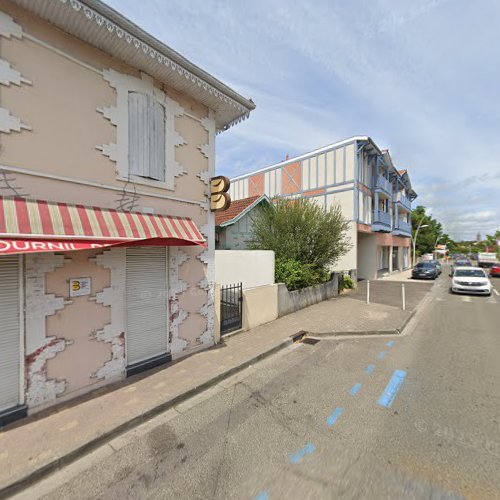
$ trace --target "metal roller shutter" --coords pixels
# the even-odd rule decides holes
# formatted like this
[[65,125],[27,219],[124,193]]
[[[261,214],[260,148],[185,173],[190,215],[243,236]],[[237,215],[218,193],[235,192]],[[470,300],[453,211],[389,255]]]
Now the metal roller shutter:
[[13,407],[19,404],[20,366],[20,302],[19,257],[15,256],[0,256],[0,412]]
[[127,356],[127,364],[131,365],[166,353],[168,349],[167,304],[167,284],[166,247],[129,247],[126,252],[127,326],[126,336]]

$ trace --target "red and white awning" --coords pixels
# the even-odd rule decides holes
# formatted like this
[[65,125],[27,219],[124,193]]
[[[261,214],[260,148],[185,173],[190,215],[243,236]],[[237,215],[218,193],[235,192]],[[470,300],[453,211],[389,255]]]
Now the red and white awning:
[[58,203],[20,198],[0,197],[0,254],[31,253],[35,252],[79,250],[117,245],[143,245],[166,246],[205,245],[205,240],[193,221],[189,218],[121,211],[110,209],[72,204]]

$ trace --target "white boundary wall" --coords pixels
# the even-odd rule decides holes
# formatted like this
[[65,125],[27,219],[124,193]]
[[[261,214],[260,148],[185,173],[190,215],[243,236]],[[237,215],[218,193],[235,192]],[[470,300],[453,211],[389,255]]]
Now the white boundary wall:
[[215,250],[215,282],[220,285],[234,284],[242,282],[244,289],[256,287],[265,285],[274,284],[275,264],[275,258],[274,251],[260,250]]

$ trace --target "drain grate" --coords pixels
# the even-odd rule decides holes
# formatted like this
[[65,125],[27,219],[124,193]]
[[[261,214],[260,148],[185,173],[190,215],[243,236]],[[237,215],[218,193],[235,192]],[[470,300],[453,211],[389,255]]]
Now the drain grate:
[[305,337],[303,338],[302,338],[301,342],[305,344],[314,345],[321,341],[319,340],[321,339]]

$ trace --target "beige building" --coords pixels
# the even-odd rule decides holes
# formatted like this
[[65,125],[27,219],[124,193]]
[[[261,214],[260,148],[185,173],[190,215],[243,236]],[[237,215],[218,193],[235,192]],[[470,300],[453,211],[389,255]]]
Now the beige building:
[[216,134],[247,117],[255,105],[97,0],[2,0],[0,10],[0,424],[108,384],[145,369],[211,346],[214,342],[214,214],[209,211],[209,179],[214,175]]
[[230,194],[233,201],[264,195],[270,198],[302,196],[314,200],[317,204],[327,209],[338,204],[349,223],[348,235],[352,248],[335,264],[334,271],[356,270],[358,279],[368,279],[410,267],[409,253],[411,233],[411,203],[417,196],[412,187],[408,171],[396,169],[388,150],[381,150],[369,136],[356,136],[326,146],[302,155],[236,177],[231,180]]

